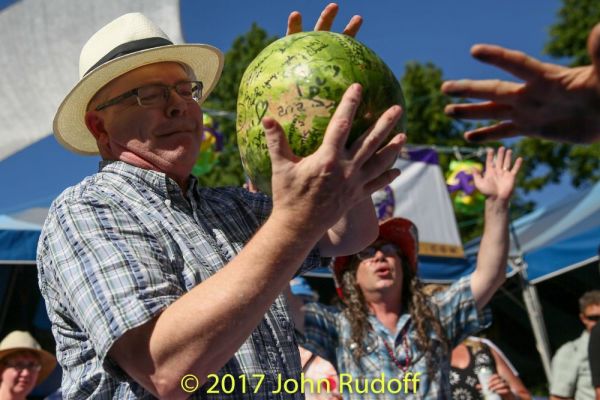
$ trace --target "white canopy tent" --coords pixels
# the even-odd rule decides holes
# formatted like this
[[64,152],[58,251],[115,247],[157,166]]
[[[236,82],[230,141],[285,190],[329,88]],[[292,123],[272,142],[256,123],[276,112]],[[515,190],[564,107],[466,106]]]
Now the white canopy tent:
[[20,0],[0,11],[0,85],[4,93],[0,100],[0,161],[52,133],[52,120],[60,102],[78,80],[78,65],[79,53],[83,45],[94,32],[115,18],[128,12],[138,11],[144,13],[161,26],[174,42],[183,43],[183,37],[181,32],[179,0],[51,0]]

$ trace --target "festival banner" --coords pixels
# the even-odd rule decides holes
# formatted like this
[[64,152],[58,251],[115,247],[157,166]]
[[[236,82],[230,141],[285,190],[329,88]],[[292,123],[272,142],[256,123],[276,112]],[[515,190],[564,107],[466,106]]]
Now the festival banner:
[[440,257],[463,258],[464,253],[451,200],[445,180],[439,164],[437,153],[432,149],[405,149],[393,166],[401,170],[401,175],[397,178],[387,187],[373,195],[373,199],[379,218],[384,219],[391,217],[401,217],[409,219],[415,223],[419,232],[419,255]]

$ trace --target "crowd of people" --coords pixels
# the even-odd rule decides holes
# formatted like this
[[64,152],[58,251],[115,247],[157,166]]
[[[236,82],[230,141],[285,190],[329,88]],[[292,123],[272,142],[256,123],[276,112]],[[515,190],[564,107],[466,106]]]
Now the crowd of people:
[[[400,174],[391,167],[406,140],[406,134],[392,131],[404,110],[393,104],[351,148],[344,146],[363,91],[358,83],[348,86],[326,130],[322,146],[303,159],[293,155],[281,126],[271,116],[262,119],[272,165],[272,197],[238,188],[205,188],[191,174],[202,138],[202,103],[218,82],[224,56],[213,46],[194,44],[175,45],[156,24],[138,12],[121,16],[97,31],[83,47],[80,57],[80,80],[60,105],[54,120],[54,133],[60,144],[77,153],[101,155],[100,171],[64,191],[52,204],[39,241],[37,262],[40,289],[46,303],[62,372],[62,396],[67,399],[202,398],[225,399],[302,399],[306,395],[296,386],[303,372],[316,367],[317,356],[329,365],[315,374],[329,374],[317,387],[325,387],[333,398],[481,398],[482,394],[508,399],[530,397],[513,367],[487,342],[471,337],[492,322],[486,305],[504,281],[508,249],[509,203],[522,162],[503,147],[488,151],[484,172],[474,174],[475,187],[485,196],[484,231],[474,273],[429,296],[418,277],[418,228],[406,217],[378,221],[370,197]],[[504,69],[525,81],[518,83],[462,80],[443,84],[442,91],[452,95],[485,99],[485,103],[448,105],[447,114],[458,118],[499,119],[506,122],[465,133],[468,140],[494,140],[521,134],[579,143],[600,141],[600,24],[590,34],[589,48],[594,64],[575,69],[542,63],[519,52],[488,45],[474,46],[474,57]],[[27,332],[13,332],[0,343],[0,399],[22,398],[53,369],[56,362]],[[293,276],[328,262],[333,257],[332,271],[339,290],[340,306],[332,307],[307,298],[290,314],[285,292]],[[576,349],[559,350],[553,364],[562,385],[551,383],[551,396],[590,398],[591,381],[580,379],[587,367],[587,347],[598,348],[597,340],[577,340]],[[582,298],[581,318],[588,335],[600,315],[597,293]],[[338,8],[332,3],[325,8],[314,29],[329,31]],[[302,30],[301,15],[294,11],[288,19],[288,35]],[[363,20],[355,15],[343,31],[355,36]],[[584,396],[578,386],[589,385]]]

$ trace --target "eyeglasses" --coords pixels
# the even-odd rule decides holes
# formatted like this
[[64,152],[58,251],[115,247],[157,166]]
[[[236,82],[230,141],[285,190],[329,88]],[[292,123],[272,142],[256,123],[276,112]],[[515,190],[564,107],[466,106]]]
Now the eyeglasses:
[[172,88],[182,98],[189,102],[193,101],[198,102],[202,98],[203,84],[201,81],[183,81],[172,85],[155,84],[147,85],[126,92],[97,106],[94,110],[99,111],[116,104],[130,97],[134,96],[141,107],[155,107],[164,106],[168,101]]
[[591,321],[598,322],[600,319],[600,315],[584,315],[585,318]]
[[26,369],[31,371],[38,372],[40,371],[42,367],[40,363],[36,362],[8,362],[4,364],[7,366],[5,367],[12,368],[13,368],[20,372]]
[[400,248],[396,245],[392,243],[382,243],[384,244],[370,246],[359,252],[357,254],[358,259],[365,261],[374,257],[378,250],[386,256],[398,255]]

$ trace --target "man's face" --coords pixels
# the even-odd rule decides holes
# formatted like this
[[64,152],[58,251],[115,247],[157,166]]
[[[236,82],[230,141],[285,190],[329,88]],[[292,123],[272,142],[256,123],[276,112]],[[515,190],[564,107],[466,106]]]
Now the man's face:
[[384,292],[391,291],[396,294],[400,293],[403,279],[402,262],[399,256],[397,247],[385,241],[377,241],[369,247],[377,249],[372,257],[361,261],[356,272],[356,279],[357,283],[365,295],[371,292]]
[[582,314],[580,314],[580,318],[585,327],[585,328],[589,333],[597,322],[600,317],[600,304],[593,304],[588,306],[587,306]]
[[0,366],[0,385],[8,390],[15,397],[28,395],[34,389],[39,373],[39,360],[34,355],[28,354],[19,354],[10,356],[3,360]]
[[160,171],[175,179],[180,178],[187,179],[196,160],[202,137],[202,110],[196,102],[183,100],[173,89],[170,94],[165,106],[143,107],[138,104],[134,95],[101,111],[94,111],[93,107],[104,101],[114,98],[128,91],[149,84],[171,85],[190,79],[183,67],[178,63],[167,62],[148,65],[129,72],[117,78],[102,89],[99,101],[93,104],[86,116],[86,122],[96,138],[104,158],[124,161],[143,168]]

